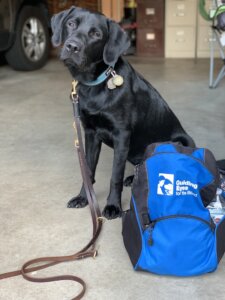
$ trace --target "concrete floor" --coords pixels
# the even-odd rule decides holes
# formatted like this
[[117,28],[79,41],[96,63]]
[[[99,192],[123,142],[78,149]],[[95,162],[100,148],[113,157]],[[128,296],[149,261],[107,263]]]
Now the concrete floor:
[[[69,73],[57,59],[53,59],[41,70],[30,73],[22,73],[14,71],[7,66],[0,67],[0,146],[1,167],[0,174],[1,194],[0,217],[0,254],[1,262],[0,273],[20,268],[25,261],[40,256],[73,254],[90,239],[92,229],[89,209],[66,209],[66,202],[79,191],[81,180],[77,157],[73,147],[72,109],[68,96],[70,91],[71,79]],[[122,242],[121,229],[121,219],[105,222],[99,242],[99,255],[96,260],[91,259],[63,264],[38,273],[37,275],[72,274],[80,276],[87,282],[88,290],[84,299],[93,300],[138,300],[153,299],[161,300],[174,299],[191,300],[224,299],[225,265],[225,256],[216,273],[190,278],[179,278],[155,275],[139,272],[134,272]],[[184,127],[194,138],[198,146],[209,147],[218,159],[225,157],[225,124],[224,119],[225,113],[224,96],[225,78],[215,90],[208,89],[208,60],[199,60],[197,64],[190,60],[148,60],[132,58],[133,66],[137,69],[160,91],[182,122]],[[19,277],[0,282],[0,300],[64,300],[73,298],[80,287],[72,282],[64,282],[41,284],[30,283]],[[104,207],[109,185],[112,161],[112,150],[104,146],[97,171],[97,182],[95,187],[100,206]],[[125,188],[123,198],[123,207],[128,208],[131,190]],[[132,168],[128,165],[127,174],[131,173]]]

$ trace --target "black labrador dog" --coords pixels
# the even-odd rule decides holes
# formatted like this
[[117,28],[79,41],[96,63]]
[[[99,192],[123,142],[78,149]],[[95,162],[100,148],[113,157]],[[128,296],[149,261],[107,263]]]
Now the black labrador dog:
[[[81,8],[72,7],[55,15],[51,20],[53,33],[52,40],[54,47],[62,46],[60,57],[68,68],[74,78],[79,82],[78,89],[81,119],[85,133],[85,148],[87,161],[91,171],[91,179],[93,184],[102,142],[114,149],[114,155],[110,189],[103,215],[108,219],[112,219],[121,215],[121,195],[123,187],[123,180],[126,160],[135,165],[141,163],[146,146],[153,142],[174,141],[180,142],[184,145],[194,147],[194,141],[184,130],[179,121],[167,104],[155,88],[133,69],[131,65],[120,56],[128,49],[130,43],[126,34],[117,23],[98,13],[93,13]],[[69,201],[68,207],[85,207],[88,203],[83,185],[80,194]]]

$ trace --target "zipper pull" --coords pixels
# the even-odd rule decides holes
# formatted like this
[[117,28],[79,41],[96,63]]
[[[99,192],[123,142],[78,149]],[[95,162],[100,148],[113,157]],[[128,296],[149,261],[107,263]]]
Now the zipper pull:
[[154,226],[155,226],[155,222],[152,222],[149,227],[149,235],[148,244],[149,246],[153,246],[153,237],[152,237]]

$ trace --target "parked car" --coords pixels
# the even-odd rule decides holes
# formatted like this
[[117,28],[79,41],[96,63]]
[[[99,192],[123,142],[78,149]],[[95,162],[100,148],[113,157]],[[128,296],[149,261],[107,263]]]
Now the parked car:
[[7,61],[14,69],[18,70],[29,71],[41,68],[46,62],[48,58],[50,46],[49,29],[49,19],[47,2],[44,0],[0,0],[0,52],[4,54]]

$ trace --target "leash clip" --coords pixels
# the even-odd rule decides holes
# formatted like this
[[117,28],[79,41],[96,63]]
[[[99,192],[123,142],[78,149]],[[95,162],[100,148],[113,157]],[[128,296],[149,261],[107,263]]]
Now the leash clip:
[[74,80],[72,82],[72,86],[71,97],[73,101],[76,97],[77,100],[77,89],[78,81]]

